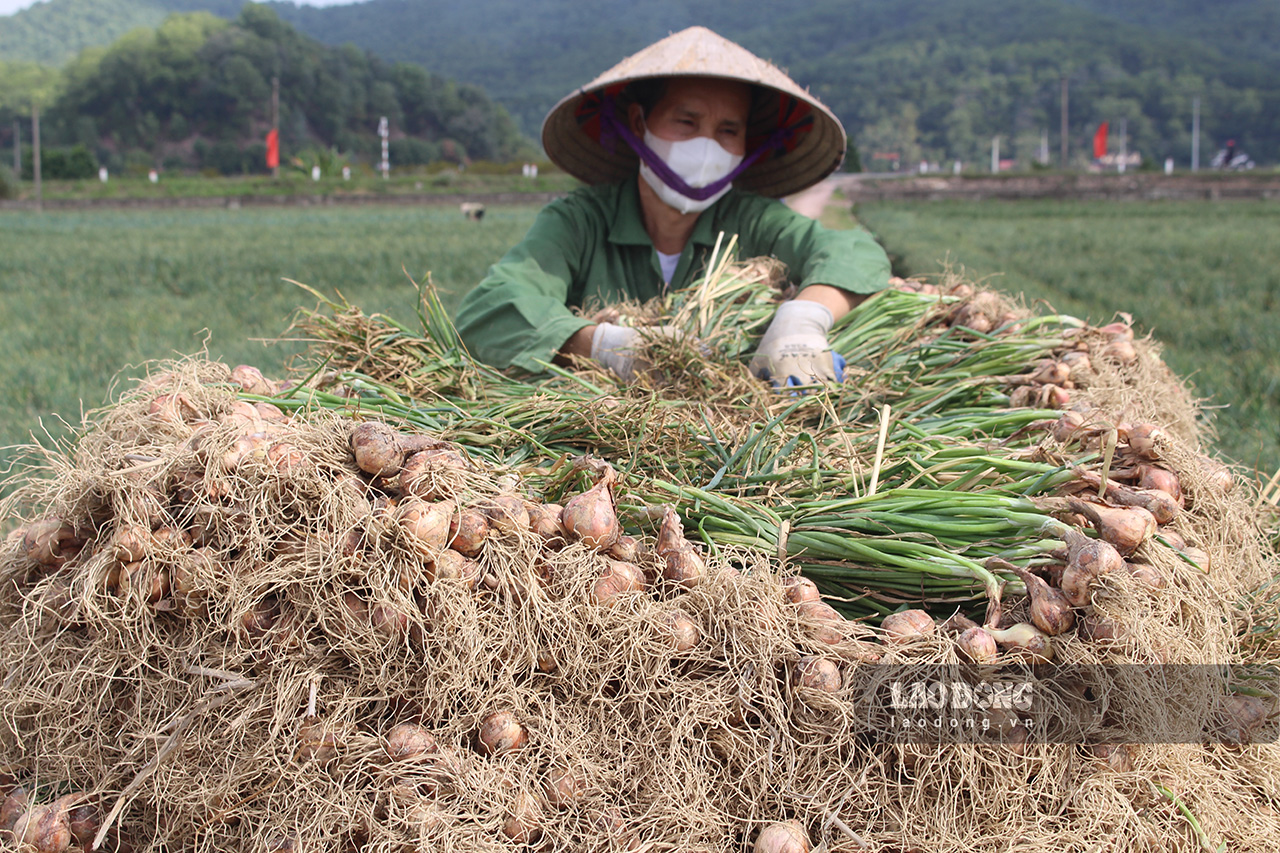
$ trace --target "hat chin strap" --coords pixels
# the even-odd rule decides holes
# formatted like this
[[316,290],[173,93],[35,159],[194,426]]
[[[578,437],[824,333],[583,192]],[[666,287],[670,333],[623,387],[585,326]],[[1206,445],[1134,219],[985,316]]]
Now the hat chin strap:
[[614,98],[605,97],[601,111],[602,124],[605,132],[601,134],[601,143],[607,145],[615,135],[623,140],[652,171],[669,187],[685,197],[698,201],[703,201],[719,193],[765,154],[775,149],[782,148],[794,133],[790,128],[778,128],[766,141],[745,157],[740,164],[724,177],[703,187],[691,187],[677,174],[641,139],[636,136],[617,116]]

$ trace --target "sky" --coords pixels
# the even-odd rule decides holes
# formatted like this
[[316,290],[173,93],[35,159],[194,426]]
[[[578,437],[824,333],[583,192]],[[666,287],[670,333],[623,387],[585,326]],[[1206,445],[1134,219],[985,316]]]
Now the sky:
[[[0,16],[9,15],[35,4],[39,0],[0,0]],[[298,5],[327,6],[358,2],[358,0],[292,0]]]

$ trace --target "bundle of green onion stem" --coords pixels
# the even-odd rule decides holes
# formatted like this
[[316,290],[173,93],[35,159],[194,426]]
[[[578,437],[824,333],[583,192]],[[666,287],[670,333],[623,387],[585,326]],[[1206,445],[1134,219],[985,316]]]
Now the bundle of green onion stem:
[[286,408],[321,408],[383,419],[455,441],[478,459],[517,472],[529,488],[551,501],[581,485],[581,470],[563,462],[585,454],[606,459],[619,471],[618,512],[633,533],[653,530],[662,505],[675,506],[690,536],[712,549],[745,547],[773,553],[809,577],[849,615],[887,613],[909,601],[951,609],[1024,589],[1016,576],[995,574],[985,566],[992,555],[1026,566],[1048,561],[1062,547],[1062,524],[1033,500],[1074,479],[1072,469],[1088,459],[1050,457],[1034,427],[1059,417],[1058,410],[1009,407],[1009,378],[1023,375],[1064,343],[1064,333],[1084,323],[1062,315],[1035,316],[986,333],[946,323],[953,296],[888,289],[862,302],[834,327],[830,343],[849,360],[845,383],[782,394],[752,379],[744,363],[784,294],[768,268],[731,262],[731,244],[697,284],[641,311],[684,329],[685,339],[652,347],[653,371],[629,387],[600,370],[547,367],[544,376],[515,376],[472,360],[432,287],[422,287],[417,329],[327,298],[295,323],[310,345],[307,379],[274,403]]

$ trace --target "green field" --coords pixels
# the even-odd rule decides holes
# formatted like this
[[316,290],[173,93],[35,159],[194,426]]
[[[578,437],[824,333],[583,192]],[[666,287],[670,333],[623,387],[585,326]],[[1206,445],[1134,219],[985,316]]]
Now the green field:
[[1157,202],[987,201],[981,202],[880,203],[858,206],[857,216],[881,239],[903,272],[935,274],[948,265],[1005,292],[1024,294],[1029,303],[1040,299],[1059,311],[1105,324],[1119,311],[1132,314],[1136,327],[1164,344],[1164,359],[1178,375],[1187,378],[1214,417],[1220,453],[1268,475],[1280,465],[1280,239],[1280,206],[1273,202]]
[[[283,280],[290,277],[365,308],[410,320],[417,295],[405,274],[422,281],[429,270],[450,307],[531,224],[535,206],[491,207],[482,223],[465,222],[454,206],[61,212],[0,212],[0,356],[9,367],[0,389],[8,404],[0,414],[0,446],[25,442],[44,425],[58,435],[54,412],[77,422],[81,410],[105,403],[114,376],[138,374],[137,364],[207,349],[212,357],[278,372],[298,347],[261,342],[281,335],[298,307],[314,305],[313,297]],[[1223,452],[1268,474],[1280,464],[1280,328],[1276,304],[1280,265],[1280,206],[1265,203],[1197,204],[1147,203],[988,202],[871,205],[857,212],[911,273],[936,273],[944,260],[1000,288],[1050,302],[1058,310],[1103,322],[1123,310],[1167,345],[1166,360],[1216,406]],[[828,223],[848,222],[837,209],[829,208]]]
[[9,365],[0,392],[8,404],[0,413],[0,446],[26,442],[42,418],[55,434],[51,412],[78,422],[82,402],[88,409],[105,403],[112,378],[130,365],[197,352],[205,345],[212,357],[278,372],[297,345],[266,346],[260,341],[281,336],[298,307],[315,305],[316,299],[283,279],[301,281],[327,294],[338,291],[363,308],[411,320],[417,296],[407,275],[421,282],[428,272],[452,300],[482,277],[488,265],[528,230],[534,207],[490,207],[481,223],[465,221],[455,206],[427,207],[308,208],[65,212],[0,212],[0,360]]

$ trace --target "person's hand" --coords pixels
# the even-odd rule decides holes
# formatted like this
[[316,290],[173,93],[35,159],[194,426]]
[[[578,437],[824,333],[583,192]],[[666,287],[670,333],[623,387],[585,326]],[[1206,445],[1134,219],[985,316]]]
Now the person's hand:
[[611,371],[625,382],[632,382],[638,373],[648,369],[650,363],[643,357],[647,342],[662,338],[680,340],[683,333],[676,327],[667,325],[645,326],[643,329],[604,322],[596,325],[592,337],[590,357]]
[[780,305],[749,366],[751,372],[759,378],[772,382],[775,387],[797,386],[841,382],[846,360],[831,349],[826,336],[834,322],[831,311],[817,302],[796,299]]

